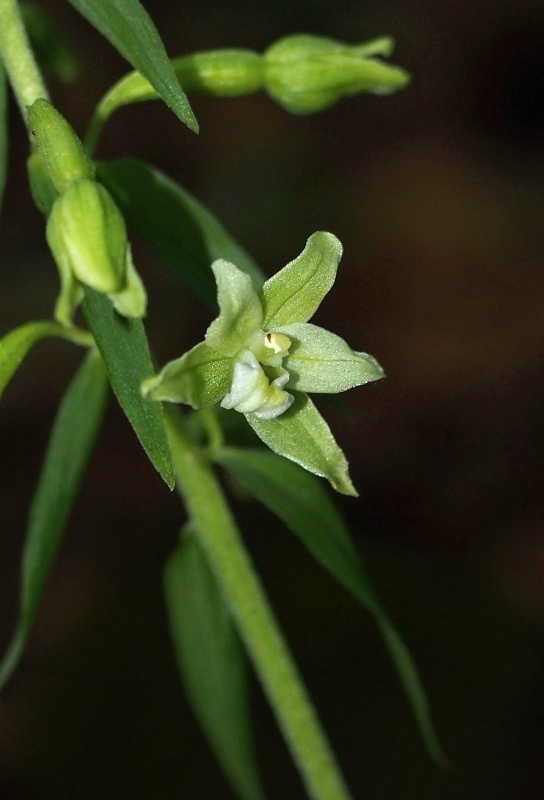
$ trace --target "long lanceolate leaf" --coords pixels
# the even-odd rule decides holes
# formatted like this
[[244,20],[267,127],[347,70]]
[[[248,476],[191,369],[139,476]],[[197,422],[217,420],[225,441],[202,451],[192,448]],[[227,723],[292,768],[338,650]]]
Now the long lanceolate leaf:
[[7,165],[8,131],[7,124],[7,79],[1,60],[0,62],[0,208],[1,208],[4,189],[6,181]]
[[212,307],[216,308],[216,285],[210,266],[213,261],[222,258],[235,264],[250,276],[256,291],[262,287],[264,277],[256,263],[213,215],[185,190],[161,172],[145,163],[135,159],[120,159],[115,161],[98,164],[98,176],[117,202],[128,224],[137,231],[159,257],[194,291]]
[[148,403],[141,397],[140,383],[154,373],[145,330],[141,320],[122,317],[115,311],[109,298],[86,287],[83,309],[89,325],[106,365],[112,388],[147,455],[169,488],[173,489],[175,481],[173,462],[165,431],[162,407],[160,403]]
[[448,764],[437,738],[431,719],[427,698],[415,666],[408,650],[379,601],[361,567],[357,552],[340,516],[319,481],[295,464],[267,451],[248,449],[225,448],[217,453],[216,460],[234,476],[246,490],[271,510],[300,538],[311,554],[349,590],[374,617],[392,657],[411,704],[423,738],[430,753],[440,765]]
[[212,573],[192,526],[188,525],[182,535],[182,541],[167,563],[164,575],[165,598],[175,653],[186,690],[195,713],[223,769],[239,796],[245,800],[261,800],[263,796],[256,770],[251,738],[246,658],[232,618],[216,580]]
[[104,411],[108,387],[107,375],[100,357],[96,352],[91,352],[75,376],[62,401],[54,424],[38,486],[32,504],[23,556],[20,617],[13,639],[0,665],[0,687],[10,677],[20,658],[32,629],[43,590],[63,536],[67,520],[77,494]]
[[198,124],[185,94],[181,88],[171,65],[160,37],[151,19],[139,0],[69,0],[72,6],[94,26],[118,51],[124,58],[149,81],[157,93],[179,118],[183,122],[193,131],[198,132]]

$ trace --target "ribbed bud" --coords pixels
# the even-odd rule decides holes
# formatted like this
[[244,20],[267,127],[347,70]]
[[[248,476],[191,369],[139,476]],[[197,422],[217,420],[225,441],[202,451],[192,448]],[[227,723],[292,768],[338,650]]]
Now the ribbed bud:
[[35,151],[30,154],[27,160],[27,169],[31,194],[35,204],[40,211],[47,217],[50,213],[55,202],[58,196],[58,193],[53,184],[46,166],[41,155]]
[[83,295],[82,284],[108,296],[116,309],[123,316],[139,318],[145,316],[147,300],[145,289],[133,264],[124,221],[122,216],[107,190],[99,184],[91,180],[80,180],[71,184],[56,200],[48,220],[46,232],[48,242],[58,267],[61,281],[61,292],[57,301],[55,314],[57,319],[64,324],[71,324],[72,316]]
[[47,222],[47,240],[57,262],[69,263],[70,270],[78,281],[102,293],[119,292],[123,287],[127,240],[124,220],[113,200],[105,188],[90,179],[73,182],[57,199]]
[[402,88],[409,80],[408,74],[403,70],[380,61],[375,56],[390,50],[390,40],[382,39],[362,45],[347,45],[328,38],[308,35],[296,35],[283,38],[265,52],[266,72],[266,90],[282,106],[293,113],[306,114],[326,109],[343,97],[365,91],[377,93],[387,93]]
[[51,181],[58,192],[63,192],[72,183],[79,180],[94,177],[95,169],[74,130],[64,117],[59,113],[49,101],[40,98],[27,108],[30,127],[35,144],[47,168]]

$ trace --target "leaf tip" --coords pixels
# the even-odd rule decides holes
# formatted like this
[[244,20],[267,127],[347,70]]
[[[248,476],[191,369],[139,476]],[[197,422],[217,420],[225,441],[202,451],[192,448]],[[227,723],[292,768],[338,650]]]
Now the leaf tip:
[[179,115],[181,119],[193,133],[198,134],[200,129],[199,124],[190,106],[186,108],[185,107],[183,115]]

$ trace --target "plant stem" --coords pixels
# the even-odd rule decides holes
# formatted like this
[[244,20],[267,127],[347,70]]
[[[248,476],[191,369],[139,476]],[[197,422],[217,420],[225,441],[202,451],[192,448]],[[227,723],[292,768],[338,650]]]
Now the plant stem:
[[222,446],[224,441],[223,431],[218,421],[215,407],[210,406],[202,409],[198,412],[202,423],[208,437],[206,453],[211,461]]
[[48,99],[48,93],[33,55],[22,19],[19,7],[16,0],[0,0],[0,54],[24,119],[28,118],[25,109],[40,97]]
[[310,797],[316,800],[349,800],[350,795],[322,729],[313,706],[286,645],[240,536],[220,486],[211,466],[188,439],[172,417],[167,417],[167,428],[172,450],[179,489],[200,535],[211,566],[221,586],[240,633],[303,778]]

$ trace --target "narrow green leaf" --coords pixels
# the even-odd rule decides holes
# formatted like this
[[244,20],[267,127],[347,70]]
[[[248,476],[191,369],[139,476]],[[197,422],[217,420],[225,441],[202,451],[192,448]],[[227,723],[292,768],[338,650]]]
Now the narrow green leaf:
[[101,357],[94,351],[89,354],[72,381],[61,403],[52,431],[37,489],[32,503],[22,563],[21,605],[19,622],[11,643],[0,665],[0,687],[7,681],[19,661],[33,626],[45,584],[61,542],[66,523],[77,494],[102,418],[108,390],[107,377]]
[[212,214],[187,192],[157,169],[135,159],[122,159],[98,165],[98,178],[109,190],[119,206],[129,226],[135,229],[161,259],[194,291],[212,307],[216,308],[216,286],[211,267],[212,262],[218,259],[224,259],[233,263],[251,277],[255,289],[260,291],[264,278],[258,266]]
[[321,482],[314,476],[298,465],[272,452],[261,449],[225,447],[219,450],[213,458],[237,479],[243,487],[279,517],[302,541],[316,559],[324,566],[342,583],[353,592],[372,592],[361,571],[357,552],[339,514]]
[[302,466],[310,472],[322,477],[326,477],[334,488],[341,493],[356,496],[357,493],[350,479],[346,458],[336,442],[329,427],[313,403],[307,395],[292,391],[295,398],[293,405],[284,413],[273,419],[261,419],[253,414],[246,414],[247,421],[262,441],[275,452]]
[[373,617],[384,639],[412,707],[423,739],[431,755],[439,764],[446,765],[447,761],[438,741],[431,718],[427,697],[411,655],[382,606],[360,564],[358,553],[340,516],[320,482],[300,467],[273,453],[249,448],[223,448],[216,453],[215,460],[237,479],[246,490],[282,520],[290,530],[298,536],[309,551],[327,570],[354,595]]
[[264,326],[269,329],[288,324],[306,322],[311,318],[334,283],[338,266],[342,253],[342,244],[333,234],[325,232],[316,232],[309,237],[302,253],[264,283],[262,294],[262,302],[265,315]]
[[7,110],[7,80],[4,68],[0,60],[0,209],[1,209],[7,174],[8,129]]
[[118,51],[129,63],[145,77],[164,101],[180,119],[194,132],[198,132],[198,124],[190,106],[189,102],[176,77],[160,37],[154,24],[139,0],[69,0],[72,6],[94,26]]
[[163,412],[160,403],[146,402],[139,391],[141,382],[152,375],[154,371],[144,327],[141,320],[122,317],[115,311],[110,301],[104,296],[86,287],[83,309],[89,325],[106,365],[113,390],[147,455],[170,489],[175,485],[174,468],[164,426]]
[[165,597],[174,649],[180,672],[192,707],[224,771],[238,795],[245,800],[258,800],[263,798],[253,753],[248,698],[248,687],[245,655],[232,619],[219,587],[209,567],[205,556],[191,527],[187,526],[183,534],[182,542],[167,563],[164,576]]
[[[185,92],[203,94],[221,97],[236,97],[259,91],[263,86],[264,61],[261,56],[252,51],[237,49],[198,52],[173,59],[171,63],[178,81]],[[109,89],[96,106],[86,139],[86,146],[93,152],[103,126],[113,113],[123,106],[157,99],[157,94],[148,81],[139,72],[132,72],[122,78]]]
[[33,345],[42,339],[48,337],[59,337],[83,344],[88,343],[85,338],[85,333],[73,328],[67,328],[55,322],[49,321],[39,321],[23,324],[0,339],[0,397],[15,372],[22,362]]

